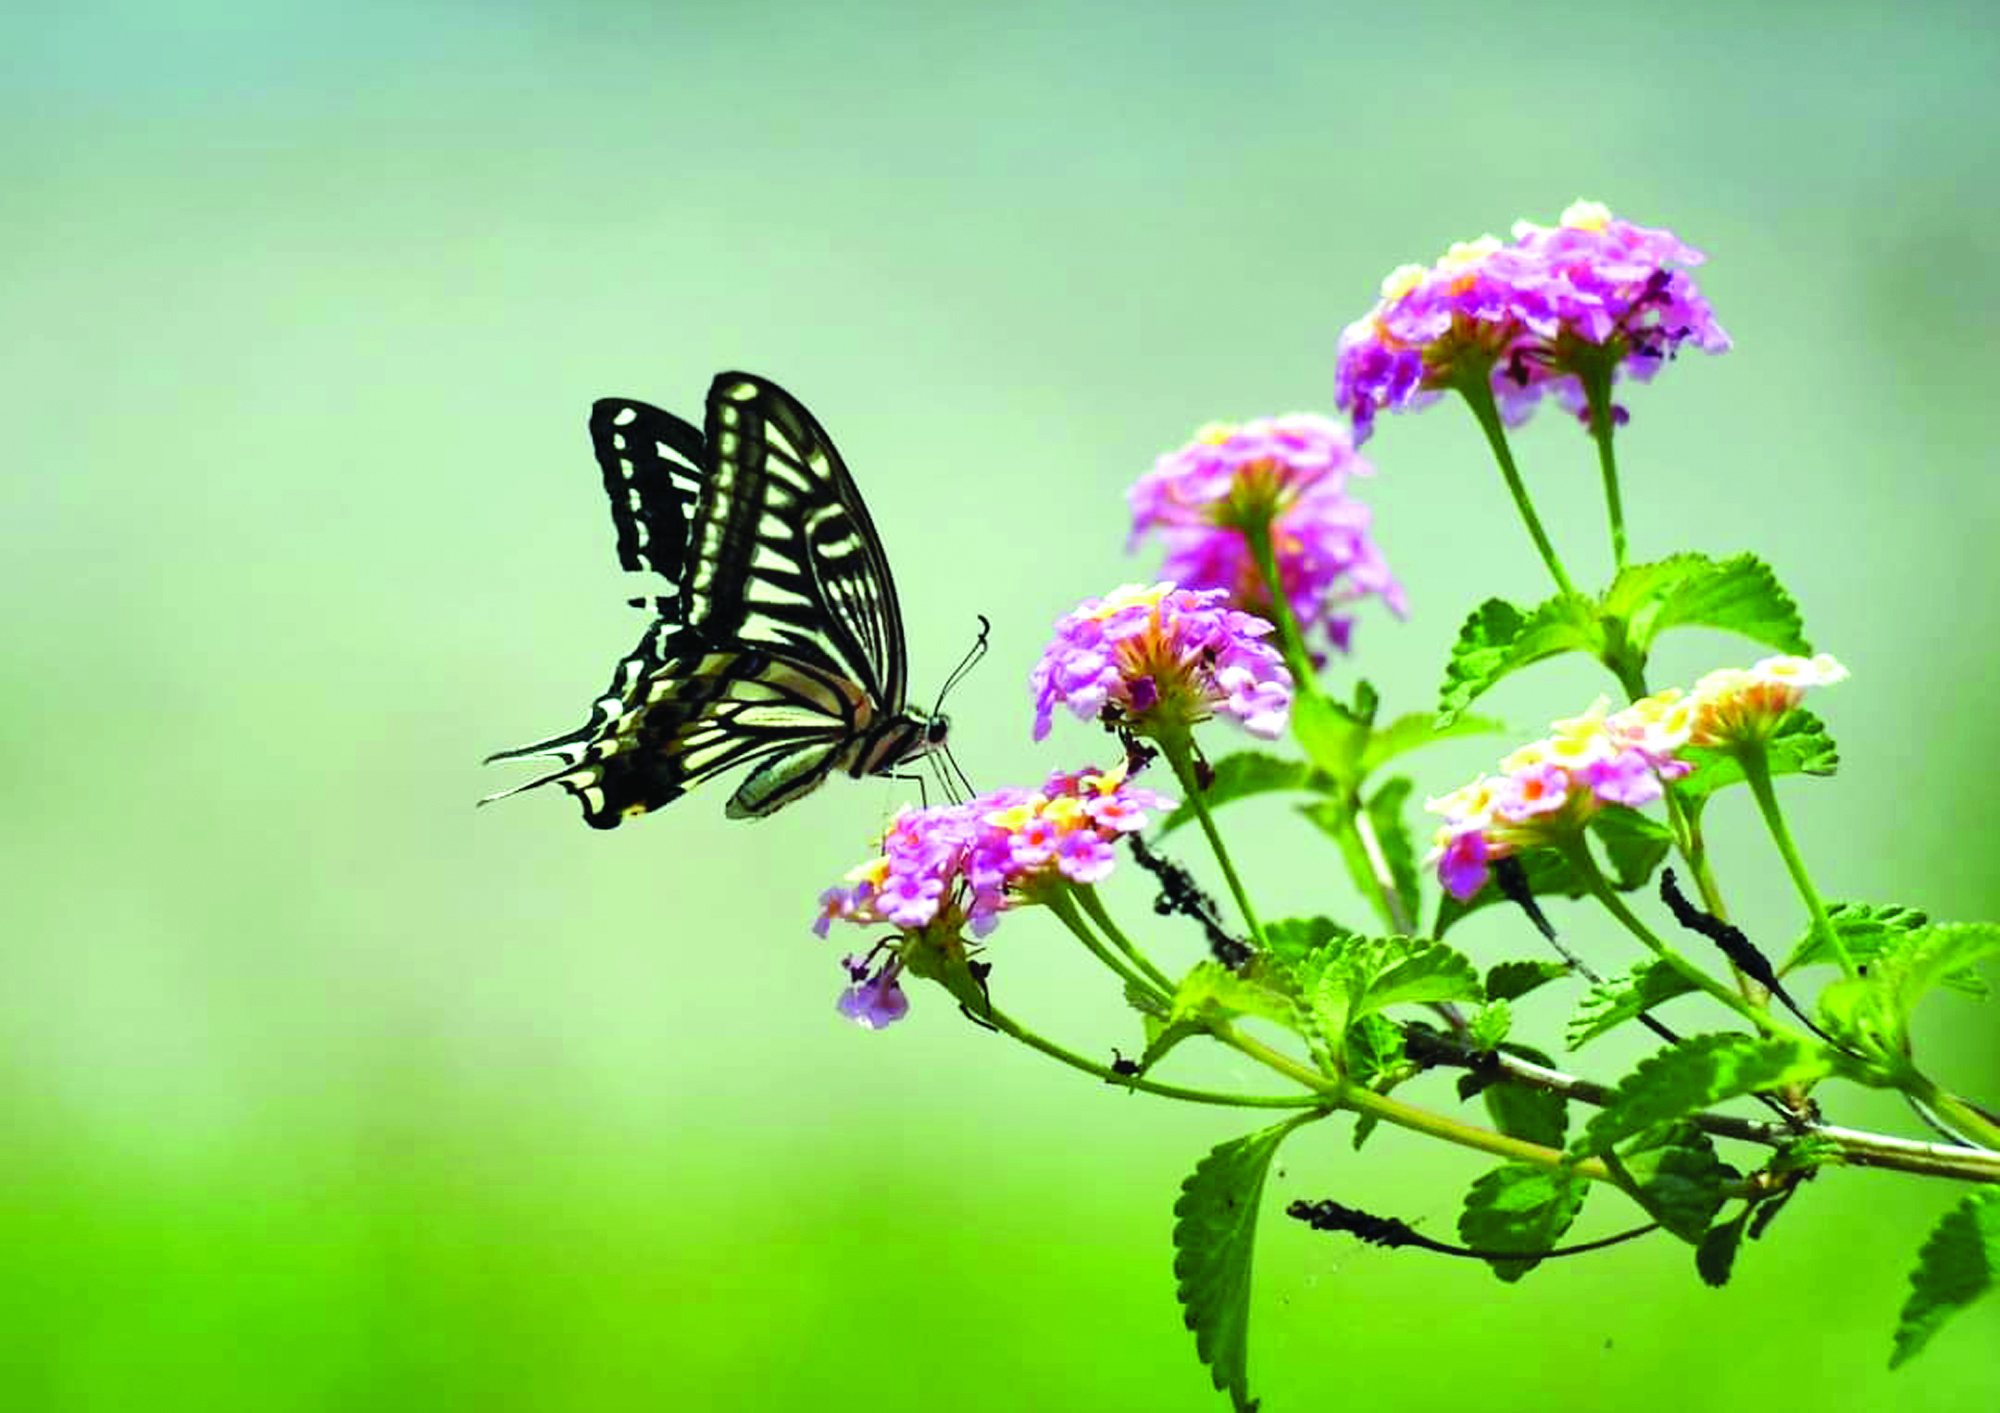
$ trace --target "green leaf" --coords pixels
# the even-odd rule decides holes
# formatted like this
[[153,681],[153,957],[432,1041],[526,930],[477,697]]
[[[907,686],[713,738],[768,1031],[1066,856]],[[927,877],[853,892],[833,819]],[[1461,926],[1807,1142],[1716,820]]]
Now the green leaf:
[[1368,737],[1367,726],[1332,700],[1314,692],[1294,696],[1291,717],[1292,733],[1313,763],[1335,781],[1351,782],[1358,777],[1358,763]]
[[1697,989],[1665,961],[1651,960],[1639,964],[1629,973],[1590,987],[1566,1026],[1565,1043],[1571,1051],[1667,1001]]
[[1262,1017],[1293,1031],[1301,1030],[1302,1023],[1293,994],[1261,977],[1241,975],[1211,959],[1196,964],[1181,980],[1174,995],[1170,1020],[1176,1023],[1200,1023],[1248,1015]]
[[1590,602],[1580,596],[1557,596],[1526,612],[1503,600],[1491,598],[1474,610],[1462,627],[1447,665],[1435,726],[1440,730],[1448,729],[1475,699],[1509,674],[1536,661],[1570,651],[1595,652],[1601,638]]
[[[1973,923],[1934,923],[1896,938],[1893,944],[1877,955],[1869,973],[1870,982],[1891,989],[1905,1021],[1921,999],[1937,986],[1961,983],[1973,965],[2000,955],[2000,923],[1977,922]],[[1983,985],[1974,973],[1975,984]]]
[[[1816,776],[1830,776],[1837,772],[1839,757],[1837,747],[1819,719],[1801,707],[1788,716],[1765,748],[1772,776],[1800,773]],[[1676,787],[1685,800],[1703,800],[1718,790],[1745,780],[1740,764],[1727,749],[1715,747],[1687,748],[1681,753],[1695,768]]]
[[1992,1289],[2000,1263],[2000,1191],[1989,1187],[1966,1196],[1934,1229],[1921,1250],[1917,1266],[1910,1276],[1912,1291],[1901,1313],[1889,1367],[1896,1368],[1921,1351],[1945,1320]]
[[1702,1280],[1711,1287],[1723,1287],[1730,1278],[1752,1208],[1748,1206],[1730,1222],[1715,1224],[1704,1234],[1697,1248],[1696,1261],[1697,1270]]
[[1356,934],[1329,918],[1322,916],[1305,918],[1286,918],[1267,922],[1264,926],[1266,950],[1294,965],[1302,963],[1337,939],[1353,938]]
[[1604,612],[1627,620],[1627,642],[1643,653],[1663,630],[1680,626],[1705,626],[1734,632],[1787,653],[1810,655],[1796,603],[1779,584],[1773,571],[1754,555],[1742,553],[1720,561],[1689,552],[1652,565],[1630,566],[1620,573],[1604,596]]
[[1612,886],[1620,891],[1633,891],[1646,885],[1673,846],[1674,837],[1671,830],[1657,819],[1623,806],[1606,806],[1590,821],[1589,828],[1602,843],[1610,866]]
[[1208,1026],[1202,1022],[1190,1020],[1166,1021],[1149,1015],[1143,1018],[1142,1024],[1147,1043],[1137,1062],[1139,1075],[1147,1073],[1169,1052],[1185,1039],[1210,1032]]
[[1228,1391],[1235,1408],[1243,1413],[1255,1407],[1248,1395],[1247,1373],[1249,1302],[1257,1218],[1270,1163],[1282,1140],[1303,1119],[1296,1119],[1223,1144],[1210,1151],[1185,1181],[1174,1209],[1174,1272],[1185,1324],[1194,1333],[1198,1355],[1210,1369],[1215,1389]]
[[1620,1083],[1611,1104],[1592,1119],[1574,1150],[1581,1156],[1606,1153],[1622,1140],[1723,1100],[1756,1091],[1819,1079],[1834,1071],[1834,1056],[1824,1048],[1796,1040],[1725,1034],[1691,1037],[1646,1059]]
[[1379,939],[1367,957],[1356,964],[1356,973],[1368,976],[1365,985],[1359,988],[1352,1013],[1357,1017],[1381,1011],[1392,1005],[1482,1000],[1480,978],[1472,963],[1461,954],[1440,944],[1404,938]]
[[[1326,788],[1331,783],[1305,762],[1287,760],[1260,751],[1239,751],[1213,762],[1213,781],[1202,794],[1203,802],[1211,809],[1252,795],[1282,791]],[[1197,819],[1193,802],[1184,801],[1160,822],[1163,835]]]
[[[1827,906],[1828,917],[1851,959],[1857,962],[1871,961],[1906,936],[1929,924],[1929,916],[1916,908],[1835,901]],[[1780,971],[1784,973],[1803,965],[1837,961],[1816,926],[1809,924]]]
[[1499,963],[1489,969],[1485,979],[1485,992],[1489,1002],[1515,1000],[1527,995],[1549,982],[1570,975],[1567,963],[1549,960],[1519,960]]
[[1663,1228],[1691,1244],[1700,1243],[1725,1199],[1725,1187],[1741,1180],[1741,1173],[1719,1159],[1711,1139],[1691,1123],[1681,1122],[1659,1130],[1622,1159],[1627,1172],[1638,1182],[1637,1199]]
[[1568,1105],[1563,1095],[1512,1079],[1501,1079],[1486,1086],[1480,1095],[1495,1126],[1503,1134],[1547,1147],[1560,1149],[1567,1138]]
[[[1506,1164],[1481,1176],[1469,1190],[1457,1225],[1462,1243],[1481,1251],[1546,1252],[1560,1241],[1580,1212],[1589,1183],[1569,1173],[1522,1164]],[[1516,1282],[1539,1262],[1539,1256],[1488,1260],[1495,1275],[1504,1282]]]
[[1472,1018],[1467,1031],[1467,1039],[1480,1050],[1496,1049],[1505,1039],[1511,1028],[1511,1011],[1505,1000],[1488,1000]]
[[[1370,1015],[1347,1030],[1343,1072],[1349,1079],[1377,1093],[1386,1094],[1416,1071],[1403,1054],[1403,1033],[1401,1027],[1379,1015]],[[1373,1114],[1358,1115],[1353,1137],[1353,1146],[1358,1152],[1379,1122]]]
[[1405,919],[1417,919],[1421,906],[1416,857],[1412,838],[1404,820],[1404,809],[1415,786],[1409,778],[1398,776],[1386,781],[1367,802],[1366,810],[1390,873],[1395,892],[1401,903]]
[[1507,729],[1500,720],[1463,713],[1441,728],[1431,713],[1409,713],[1372,734],[1360,758],[1360,771],[1364,777],[1395,757],[1417,750],[1441,740],[1477,735],[1498,733]]

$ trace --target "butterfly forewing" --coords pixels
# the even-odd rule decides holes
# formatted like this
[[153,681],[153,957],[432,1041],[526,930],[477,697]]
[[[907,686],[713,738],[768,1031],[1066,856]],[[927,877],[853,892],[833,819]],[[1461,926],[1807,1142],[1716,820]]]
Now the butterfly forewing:
[[685,576],[689,518],[701,492],[705,461],[702,432],[682,419],[643,402],[608,397],[593,404],[590,432],[616,528],[619,561],[627,570],[656,572],[678,591]]
[[901,710],[906,685],[901,621],[890,571],[872,521],[837,450],[811,413],[782,389],[748,374],[724,373],[710,387],[706,436],[712,468],[696,510],[689,569],[683,588],[691,622],[750,641],[774,643],[846,673],[886,712]]
[[868,512],[830,439],[809,412],[785,391],[751,375],[725,372],[711,385],[705,433],[648,404],[613,398],[597,402],[590,426],[627,569],[656,571],[673,582],[673,595],[652,600],[661,617],[619,665],[584,727],[491,759],[554,758],[562,767],[517,789],[557,783],[579,799],[587,822],[602,828],[663,805],[714,775],[748,763],[756,767],[728,803],[732,817],[765,815],[808,792],[839,766],[858,774],[884,772],[931,745],[923,724],[904,714],[904,642],[893,582]]

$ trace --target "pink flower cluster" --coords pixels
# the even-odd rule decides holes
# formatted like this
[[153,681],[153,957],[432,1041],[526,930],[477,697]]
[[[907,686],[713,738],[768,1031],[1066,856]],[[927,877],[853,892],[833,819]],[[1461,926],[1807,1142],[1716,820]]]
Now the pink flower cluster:
[[1521,748],[1501,762],[1502,775],[1481,778],[1445,796],[1427,800],[1425,809],[1445,816],[1426,864],[1436,865],[1441,885],[1463,902],[1484,888],[1493,862],[1552,842],[1584,826],[1606,803],[1637,808],[1661,798],[1665,782],[1681,778],[1694,767],[1679,754],[1686,747],[1724,747],[1768,740],[1800,701],[1806,688],[1843,681],[1848,672],[1825,654],[1810,659],[1790,656],[1767,658],[1748,669],[1727,669],[1706,675],[1691,692],[1666,689],[1607,717],[1608,699],[1600,698],[1584,716],[1553,723],[1553,736]]
[[1614,217],[1599,203],[1578,201],[1551,228],[1519,221],[1508,244],[1490,236],[1454,246],[1435,266],[1403,266],[1385,279],[1376,309],[1343,331],[1337,356],[1336,399],[1364,440],[1377,411],[1421,408],[1470,372],[1486,372],[1503,416],[1511,424],[1523,420],[1547,391],[1581,415],[1585,400],[1575,372],[1584,359],[1615,355],[1614,377],[1625,372],[1647,381],[1685,341],[1711,354],[1728,350],[1730,341],[1684,266],[1698,265],[1706,257],[1665,230],[1642,227]]
[[1126,584],[1104,597],[1089,599],[1061,620],[1030,677],[1035,703],[1034,740],[1047,736],[1058,703],[1086,721],[1099,719],[1108,707],[1115,707],[1125,723],[1141,733],[1184,728],[1218,713],[1236,719],[1251,733],[1271,740],[1283,733],[1290,709],[1292,680],[1278,652],[1263,640],[1274,630],[1268,621],[1228,607],[1226,589],[1184,589],[1165,581],[1150,587]]
[[1404,595],[1370,535],[1371,511],[1345,491],[1349,475],[1372,475],[1372,467],[1356,454],[1347,429],[1330,419],[1312,414],[1294,414],[1233,425],[1215,424],[1201,430],[1190,444],[1164,455],[1127,492],[1134,519],[1128,549],[1157,529],[1168,551],[1161,575],[1187,588],[1223,588],[1235,606],[1267,617],[1274,616],[1270,593],[1245,534],[1252,527],[1267,527],[1282,590],[1304,634],[1320,626],[1333,646],[1346,651],[1354,621],[1334,610],[1370,594],[1379,595],[1399,615],[1405,611]]
[[[909,935],[940,925],[955,937],[961,927],[980,937],[992,931],[1001,913],[1034,897],[1037,888],[1064,883],[1089,884],[1102,880],[1114,868],[1117,837],[1146,827],[1150,812],[1172,810],[1174,802],[1128,781],[1123,768],[1051,774],[1040,790],[1003,789],[963,803],[900,811],[880,840],[881,854],[846,874],[847,885],[823,891],[814,932],[825,938],[836,919],[864,926],[887,926]],[[860,1023],[876,1027],[898,1018],[906,1007],[896,983],[903,959],[898,951],[874,974],[850,959],[850,985],[839,1008]]]

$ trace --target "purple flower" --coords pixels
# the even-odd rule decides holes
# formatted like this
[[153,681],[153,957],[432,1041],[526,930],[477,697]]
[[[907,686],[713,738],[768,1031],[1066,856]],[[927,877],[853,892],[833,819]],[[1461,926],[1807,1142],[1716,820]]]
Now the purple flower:
[[1439,861],[1439,878],[1444,887],[1461,902],[1468,901],[1483,888],[1490,875],[1486,840],[1478,828],[1471,828],[1452,836],[1444,846]]
[[900,958],[891,958],[872,976],[867,976],[865,964],[857,968],[849,959],[849,969],[853,984],[843,991],[837,1002],[838,1012],[867,1029],[878,1030],[901,1019],[908,1011],[908,1000],[897,979],[902,967]]
[[1250,527],[1268,527],[1281,588],[1305,634],[1319,626],[1334,647],[1346,651],[1353,621],[1335,610],[1373,593],[1400,616],[1406,608],[1403,594],[1369,534],[1371,511],[1345,493],[1347,477],[1372,475],[1372,467],[1355,453],[1346,428],[1314,414],[1294,414],[1237,425],[1211,425],[1184,447],[1164,455],[1126,493],[1134,516],[1128,549],[1157,529],[1168,551],[1161,576],[1187,588],[1226,590],[1233,605],[1267,618],[1275,615],[1270,593],[1245,534]]
[[850,983],[840,1001],[841,1012],[874,1029],[902,1016],[908,1002],[894,980],[916,948],[938,953],[946,960],[964,959],[966,931],[979,938],[993,930],[1003,912],[1038,899],[1042,889],[1100,882],[1116,864],[1115,841],[1123,833],[1144,827],[1149,814],[1174,808],[1172,801],[1128,781],[1124,769],[1052,774],[1040,790],[1004,789],[961,803],[899,812],[880,839],[881,854],[847,874],[852,886],[823,892],[815,932],[824,937],[836,919],[860,926],[890,926],[900,935],[883,946],[892,952],[892,962],[870,979],[866,962],[847,961]]
[[1614,217],[1599,203],[1576,202],[1553,228],[1517,222],[1510,245],[1491,237],[1455,247],[1434,267],[1404,266],[1385,280],[1377,307],[1340,335],[1335,402],[1352,417],[1358,438],[1364,439],[1378,410],[1413,411],[1468,376],[1486,376],[1505,420],[1518,424],[1548,392],[1581,416],[1585,409],[1579,369],[1609,361],[1612,376],[1646,381],[1686,342],[1710,354],[1727,350],[1731,342],[1685,268],[1702,263],[1703,255],[1664,230],[1645,228]]
[[1034,740],[1045,738],[1059,703],[1086,720],[1097,719],[1110,706],[1124,723],[1143,734],[1186,727],[1217,714],[1233,717],[1254,734],[1273,739],[1283,732],[1290,705],[1292,680],[1276,650],[1262,640],[1273,630],[1269,621],[1227,607],[1225,589],[1184,589],[1165,582],[1149,588],[1127,584],[1101,599],[1089,599],[1060,621],[1031,678],[1035,701]]

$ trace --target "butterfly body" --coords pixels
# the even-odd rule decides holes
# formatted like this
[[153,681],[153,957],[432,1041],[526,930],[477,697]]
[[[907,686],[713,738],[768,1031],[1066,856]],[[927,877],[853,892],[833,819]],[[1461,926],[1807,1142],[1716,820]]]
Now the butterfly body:
[[807,794],[832,774],[887,775],[944,745],[944,718],[907,710],[904,634],[892,576],[871,518],[829,437],[802,404],[767,379],[726,372],[712,382],[703,429],[645,403],[605,398],[594,405],[590,425],[625,568],[664,578],[667,591],[635,603],[653,608],[657,619],[618,666],[582,728],[493,756],[493,760],[552,758],[562,767],[504,794],[556,783],[580,800],[587,823],[605,829],[661,806],[712,776],[744,764],[754,767],[726,804],[731,818],[762,817]]

